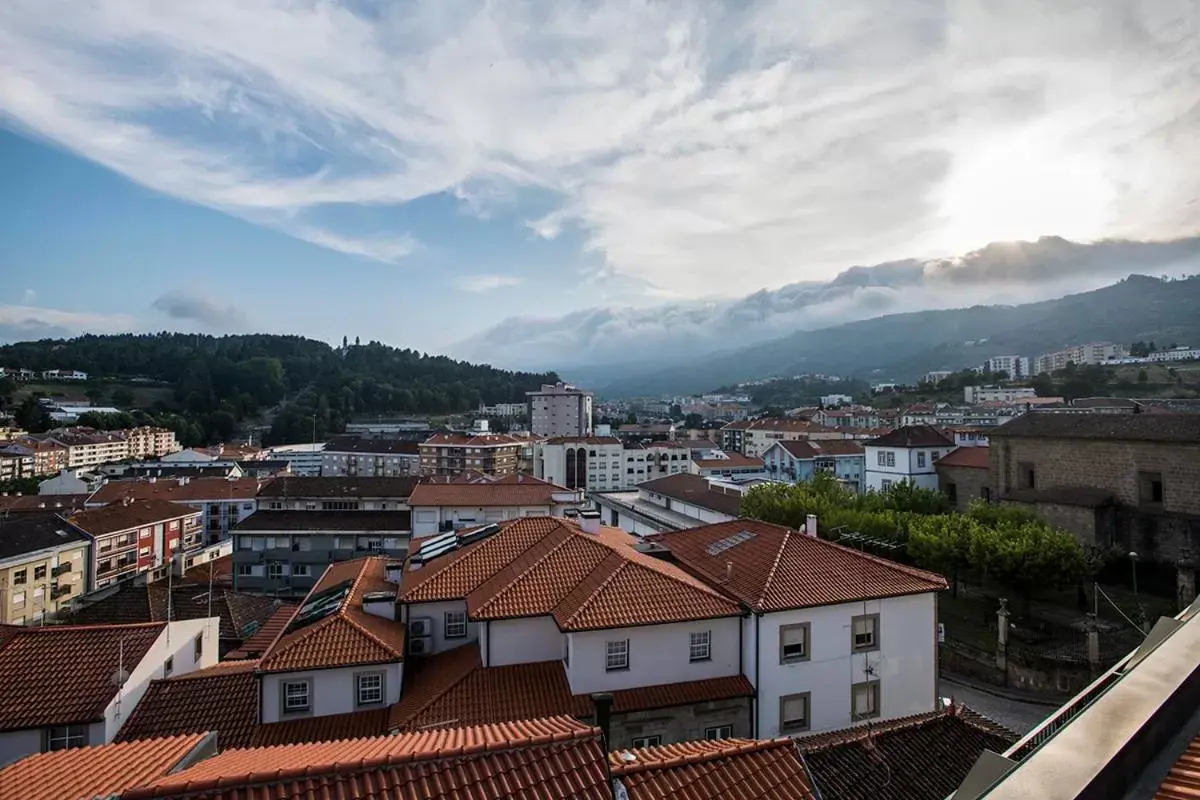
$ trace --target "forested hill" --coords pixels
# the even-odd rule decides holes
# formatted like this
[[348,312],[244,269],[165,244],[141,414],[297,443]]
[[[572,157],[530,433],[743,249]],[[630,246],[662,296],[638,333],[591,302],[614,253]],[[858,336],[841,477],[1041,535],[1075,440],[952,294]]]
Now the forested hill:
[[189,427],[184,431],[188,443],[223,438],[234,426],[286,401],[284,408],[274,418],[272,439],[306,441],[312,434],[312,417],[317,415],[317,437],[341,430],[352,417],[412,413],[444,413],[468,411],[481,403],[524,402],[525,392],[557,379],[557,375],[507,371],[371,342],[334,348],[325,343],[301,337],[259,334],[216,337],[196,334],[162,333],[145,335],[82,336],[74,339],[30,341],[0,346],[0,365],[37,370],[74,369],[89,373],[89,384],[102,390],[107,383],[139,379],[169,383],[173,387],[174,405],[144,411],[184,417]]

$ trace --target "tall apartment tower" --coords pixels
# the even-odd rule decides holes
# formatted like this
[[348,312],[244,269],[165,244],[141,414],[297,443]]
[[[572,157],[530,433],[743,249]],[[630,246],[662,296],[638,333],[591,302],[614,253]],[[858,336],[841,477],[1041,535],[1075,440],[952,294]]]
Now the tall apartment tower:
[[553,385],[543,384],[540,391],[527,392],[527,398],[531,432],[535,435],[552,437],[567,436],[590,436],[593,431],[592,414],[593,394],[569,384],[559,382]]

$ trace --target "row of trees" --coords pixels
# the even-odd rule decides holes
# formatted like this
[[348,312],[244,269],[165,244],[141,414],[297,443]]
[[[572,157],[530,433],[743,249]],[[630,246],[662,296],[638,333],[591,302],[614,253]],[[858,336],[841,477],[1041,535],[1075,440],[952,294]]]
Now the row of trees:
[[743,499],[742,512],[746,516],[795,528],[803,525],[808,514],[817,515],[821,536],[836,540],[847,533],[861,534],[854,544],[947,576],[956,594],[959,582],[967,579],[980,584],[996,583],[1017,591],[1028,601],[1033,591],[1040,586],[1061,588],[1078,584],[1094,574],[1100,565],[1097,554],[1087,552],[1071,534],[1050,527],[1025,511],[975,502],[966,514],[953,513],[942,494],[903,481],[886,491],[856,494],[822,474],[813,480],[792,485],[766,484],[753,488]]

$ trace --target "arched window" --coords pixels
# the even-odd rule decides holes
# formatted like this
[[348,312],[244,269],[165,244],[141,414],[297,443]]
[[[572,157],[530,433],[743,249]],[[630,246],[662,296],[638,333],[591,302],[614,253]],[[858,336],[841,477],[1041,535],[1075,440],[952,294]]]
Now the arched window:
[[565,482],[566,488],[572,489],[577,487],[575,448],[568,448],[566,451],[565,476]]
[[583,448],[578,448],[575,455],[576,461],[576,467],[575,472],[577,481],[576,485],[567,488],[582,488],[586,489],[587,483],[587,451]]

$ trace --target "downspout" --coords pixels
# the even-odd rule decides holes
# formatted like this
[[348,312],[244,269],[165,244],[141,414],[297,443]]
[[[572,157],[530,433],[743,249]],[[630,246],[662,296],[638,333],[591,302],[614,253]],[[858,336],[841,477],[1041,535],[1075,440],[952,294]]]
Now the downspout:
[[760,738],[758,732],[759,713],[760,671],[760,656],[761,652],[760,631],[759,623],[762,615],[753,611],[755,620],[755,694],[753,702],[753,711],[752,715],[753,725],[753,738]]
[[485,620],[485,631],[484,631],[486,640],[485,651],[485,657],[484,666],[491,666],[490,663],[491,638],[490,633],[490,620]]

